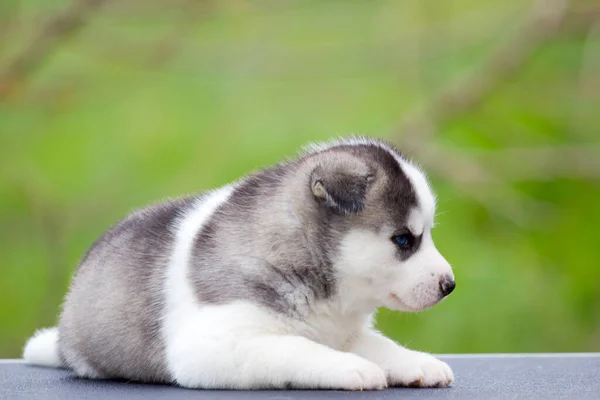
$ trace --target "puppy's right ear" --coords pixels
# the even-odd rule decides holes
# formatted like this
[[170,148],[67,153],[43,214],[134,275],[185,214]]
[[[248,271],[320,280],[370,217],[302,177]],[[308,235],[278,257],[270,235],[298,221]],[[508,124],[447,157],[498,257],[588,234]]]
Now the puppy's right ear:
[[338,157],[326,160],[315,167],[311,175],[310,183],[312,193],[316,201],[329,209],[336,214],[341,215],[346,215],[358,213],[364,208],[368,189],[374,175],[368,166],[354,158],[350,159],[346,159],[342,157]]

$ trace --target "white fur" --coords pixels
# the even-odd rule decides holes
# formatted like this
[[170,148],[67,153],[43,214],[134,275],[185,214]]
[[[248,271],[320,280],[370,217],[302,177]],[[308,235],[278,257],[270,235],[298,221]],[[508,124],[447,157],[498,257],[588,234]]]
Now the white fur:
[[439,284],[440,278],[445,275],[453,276],[451,267],[435,248],[429,230],[423,232],[422,241],[419,250],[403,263],[397,260],[395,248],[385,231],[378,234],[365,230],[352,230],[344,238],[341,245],[338,271],[340,275],[339,279],[341,296],[352,299],[352,307],[369,306],[375,307],[383,305],[389,308],[405,311],[420,311],[432,306],[441,300]]
[[453,382],[454,378],[451,368],[445,363],[428,354],[409,350],[399,345],[372,329],[365,329],[357,339],[353,352],[366,358],[380,366],[386,373],[388,383],[393,386],[446,386]]
[[[445,275],[453,276],[451,267],[436,249],[431,236],[429,221],[418,221],[424,213],[414,212],[412,229],[422,234],[422,240],[419,250],[404,262],[398,261],[395,248],[389,239],[393,229],[383,230],[378,234],[367,230],[352,230],[343,239],[336,267],[339,275],[339,297],[345,299],[346,309],[361,309],[361,307],[377,307],[384,305],[389,308],[405,311],[420,311],[432,306],[441,300],[439,282],[441,277]],[[375,363],[385,371],[388,384],[394,386],[446,386],[453,382],[453,373],[448,365],[428,354],[406,349],[380,334],[368,324],[354,334],[351,351]]]
[[376,365],[355,355],[338,351],[294,333],[294,326],[276,318],[260,308],[247,303],[240,302],[221,306],[204,306],[179,324],[176,340],[168,346],[173,376],[180,385],[192,388],[250,389],[267,388],[285,388],[288,383],[297,388],[330,388],[354,390],[367,389],[380,389],[386,386],[385,373]]
[[[338,351],[297,334],[298,328],[261,308],[244,302],[240,302],[219,306],[198,304],[186,275],[193,239],[217,208],[226,201],[232,190],[230,186],[211,194],[196,205],[195,209],[182,218],[177,234],[176,245],[168,268],[165,288],[166,298],[166,312],[163,322],[163,333],[165,342],[168,368],[175,381],[182,386],[194,388],[241,388],[246,389],[272,387],[283,388],[289,383],[298,388],[333,388],[354,390],[371,389],[380,389],[386,386],[386,376],[378,366],[353,354]],[[327,332],[317,328],[318,336],[323,338]],[[305,333],[310,336],[308,326]]]
[[418,201],[418,209],[422,215],[422,221],[433,228],[436,204],[436,199],[425,175],[417,165],[405,159],[396,157],[403,171],[407,176],[415,189]]
[[407,226],[411,233],[415,236],[421,236],[425,231],[427,227],[426,225],[426,220],[423,215],[423,214],[419,208],[412,208],[409,213],[407,220]]
[[[185,356],[187,341],[181,336],[186,334],[187,325],[191,325],[192,334],[202,329],[198,326],[192,326],[199,323],[193,316],[200,312],[200,308],[187,277],[188,263],[194,240],[204,224],[218,207],[225,202],[234,188],[228,186],[215,191],[200,199],[191,212],[181,217],[180,224],[177,229],[174,249],[166,272],[165,285],[165,312],[162,323],[162,332],[165,343],[167,367],[175,379],[179,379],[183,373],[192,371],[185,371],[186,365],[182,360]],[[200,354],[193,357],[200,357]]]
[[53,367],[61,367],[62,363],[59,356],[58,349],[58,329],[54,327],[52,328],[46,328],[38,330],[28,341],[24,349],[23,356],[26,363],[37,365]]

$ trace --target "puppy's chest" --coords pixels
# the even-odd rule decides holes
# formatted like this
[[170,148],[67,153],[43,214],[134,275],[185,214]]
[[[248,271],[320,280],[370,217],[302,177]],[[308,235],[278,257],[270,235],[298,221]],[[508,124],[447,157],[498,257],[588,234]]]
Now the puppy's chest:
[[366,316],[350,315],[345,315],[327,310],[319,310],[320,312],[307,316],[301,324],[297,328],[300,334],[312,340],[340,351],[349,351],[352,347],[357,336],[365,324]]

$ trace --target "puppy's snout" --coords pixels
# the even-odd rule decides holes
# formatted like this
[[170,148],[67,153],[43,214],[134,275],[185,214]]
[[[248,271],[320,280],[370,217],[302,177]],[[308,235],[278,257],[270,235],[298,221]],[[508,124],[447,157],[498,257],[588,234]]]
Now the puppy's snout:
[[448,296],[455,288],[456,284],[454,280],[451,276],[447,275],[445,275],[440,278],[439,284],[441,292],[443,296],[444,297]]

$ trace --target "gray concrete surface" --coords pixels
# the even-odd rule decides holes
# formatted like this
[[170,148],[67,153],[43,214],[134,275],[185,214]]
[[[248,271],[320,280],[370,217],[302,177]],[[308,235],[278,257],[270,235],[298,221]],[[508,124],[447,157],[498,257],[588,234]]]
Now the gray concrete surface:
[[29,366],[13,360],[0,360],[0,400],[31,399],[64,400],[69,399],[188,399],[205,400],[228,399],[256,400],[260,399],[283,400],[318,399],[411,399],[415,398],[458,399],[488,399],[492,398],[511,399],[600,399],[600,353],[575,354],[467,355],[448,355],[440,357],[449,363],[454,370],[456,381],[450,388],[438,389],[392,389],[376,392],[304,391],[232,391],[190,390],[163,385],[152,385],[118,381],[94,381],[75,378],[69,371]]

